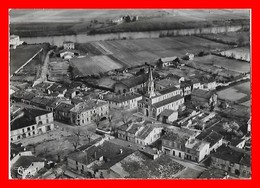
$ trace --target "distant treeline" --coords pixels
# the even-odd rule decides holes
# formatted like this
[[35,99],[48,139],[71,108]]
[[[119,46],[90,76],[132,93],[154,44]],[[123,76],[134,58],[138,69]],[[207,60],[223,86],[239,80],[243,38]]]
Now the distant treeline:
[[223,21],[206,21],[190,22],[192,21],[184,22],[171,22],[167,21],[165,22],[164,23],[163,18],[161,22],[153,22],[149,20],[146,20],[129,23],[125,23],[108,27],[104,28],[94,29],[88,32],[89,35],[91,35],[109,33],[130,32],[152,31],[165,30],[182,29],[203,28],[211,27],[230,26],[235,26],[240,25],[244,27],[249,27],[250,21],[249,23],[249,19],[234,19]]
[[[90,29],[89,27],[85,27],[85,23],[80,22],[70,23],[18,23],[10,24],[10,30],[11,34],[15,34],[21,37],[33,37],[50,36],[73,35],[81,33],[86,33],[90,35],[110,33],[129,32],[154,31],[163,30],[182,29],[203,28],[207,27],[230,26],[236,25],[249,26],[249,19],[234,19],[223,21],[211,21],[187,22],[165,21],[163,19],[160,21],[152,21],[148,19],[146,20],[141,20],[134,22],[127,23],[123,23],[118,25],[109,26],[96,29]],[[82,29],[75,29],[80,28]]]

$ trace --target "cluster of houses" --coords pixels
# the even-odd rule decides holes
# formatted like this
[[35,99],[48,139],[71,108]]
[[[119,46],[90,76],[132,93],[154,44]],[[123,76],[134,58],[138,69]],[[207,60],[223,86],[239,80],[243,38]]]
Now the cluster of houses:
[[[226,173],[246,178],[251,176],[250,153],[242,149],[245,145],[245,138],[235,138],[227,139],[223,133],[213,128],[222,123],[224,127],[229,127],[222,122],[216,122],[216,114],[212,111],[218,103],[217,95],[215,91],[217,85],[215,79],[202,79],[190,76],[186,78],[176,75],[170,74],[162,78],[154,72],[150,65],[144,73],[125,79],[117,81],[113,86],[113,93],[96,89],[92,90],[88,88],[81,82],[73,82],[69,85],[45,82],[23,91],[14,91],[10,97],[13,103],[19,102],[34,106],[34,108],[21,108],[12,103],[11,110],[11,129],[10,138],[12,143],[27,137],[35,136],[46,133],[55,129],[54,120],[60,121],[75,126],[87,126],[94,122],[109,117],[111,108],[130,110],[135,110],[145,118],[152,121],[140,120],[131,120],[117,127],[114,136],[121,140],[137,145],[140,149],[136,151],[130,148],[121,146],[109,141],[111,137],[107,135],[78,148],[68,156],[68,167],[85,177],[106,178],[129,177],[131,173],[121,166],[123,161],[136,155],[154,160],[164,154],[169,157],[175,157],[185,160],[200,163],[209,156],[211,157],[211,168],[223,170],[226,178]],[[29,165],[18,170],[18,166],[13,165],[18,171],[20,176],[24,178],[35,175],[39,169],[43,168],[44,163],[28,152],[23,152],[13,158],[12,164],[16,164],[22,158],[28,158],[33,159]],[[63,50],[59,51],[59,57],[67,61],[75,56],[79,55],[73,42],[63,42]],[[170,66],[183,66],[178,57],[159,58],[158,66],[163,68]],[[159,147],[152,151],[145,149],[160,140]],[[190,60],[194,59],[194,54],[185,54],[186,59]],[[227,132],[232,130],[222,128]],[[236,122],[227,122],[232,125]]]

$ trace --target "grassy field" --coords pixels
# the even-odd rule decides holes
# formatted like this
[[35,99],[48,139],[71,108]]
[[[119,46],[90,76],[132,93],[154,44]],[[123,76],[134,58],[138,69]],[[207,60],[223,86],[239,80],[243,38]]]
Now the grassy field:
[[[168,29],[197,28],[210,26],[234,25],[241,24],[249,25],[249,10],[205,10],[177,9],[173,10],[169,9],[149,10],[135,9],[124,9],[110,10],[106,9],[92,10],[85,9],[71,10],[62,9],[58,10],[24,10],[12,10],[10,13],[11,23],[10,27],[11,33],[14,33],[24,37],[35,36],[67,35],[78,33],[85,33],[91,31],[94,33],[106,33],[127,31],[125,32],[134,31],[146,31]],[[117,25],[111,25],[111,20],[126,15],[138,16],[140,20],[129,23],[124,23]]]
[[[15,49],[11,49],[10,52],[10,75],[11,75],[25,63],[39,51],[42,47],[42,45],[21,45],[23,46],[19,46]],[[37,61],[34,61],[33,60],[34,64],[37,64],[41,62]]]
[[197,53],[203,50],[208,51],[209,46],[213,49],[217,48],[220,49],[226,49],[227,45],[222,44],[211,41],[197,37],[193,36],[184,36],[182,37],[161,38],[155,39],[149,39],[127,40],[103,41],[95,42],[94,44],[102,46],[104,48],[112,54],[112,56],[116,58],[125,64],[125,65],[132,66],[143,64],[147,62],[151,63],[156,61],[162,57],[178,56],[180,57],[184,56],[187,52],[192,53]]
[[246,106],[250,106],[250,101],[251,91],[250,82],[245,82],[231,87],[217,92],[219,98],[222,99],[234,102],[237,102],[241,104]]
[[194,60],[195,63],[199,63],[213,65],[213,64],[219,66],[220,66],[226,69],[237,72],[250,72],[250,63],[233,59],[231,59],[214,55],[208,55],[206,56],[200,57],[196,57]]
[[101,55],[99,56],[88,56],[81,58],[76,58],[71,61],[72,62],[72,66],[77,69],[77,73],[78,72],[80,76],[85,76],[92,75],[98,73],[105,72],[123,67],[121,65],[115,62],[108,57],[106,56]]

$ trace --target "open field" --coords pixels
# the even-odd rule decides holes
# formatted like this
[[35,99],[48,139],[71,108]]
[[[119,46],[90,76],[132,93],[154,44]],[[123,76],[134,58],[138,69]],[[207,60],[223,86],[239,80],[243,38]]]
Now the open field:
[[106,56],[101,55],[99,56],[88,56],[80,58],[76,58],[72,60],[71,59],[72,65],[72,66],[78,70],[75,72],[78,72],[80,76],[84,76],[91,75],[98,73],[105,72],[123,67],[121,65],[115,62],[108,57]]
[[226,89],[222,90],[218,92],[217,93],[219,98],[222,99],[234,102],[237,102],[241,104],[246,106],[250,106],[250,97],[251,95],[250,82],[246,82],[239,84]]
[[[150,9],[146,10],[138,9],[122,9],[112,10],[104,9],[94,10],[96,9],[89,10],[85,9],[71,10],[61,9],[63,10],[22,10],[13,10],[10,12],[11,24],[11,33],[17,34],[23,37],[42,36],[66,35],[90,32],[91,33],[111,33],[120,32],[145,31],[172,29],[199,28],[204,27],[225,26],[225,24],[232,25],[249,25],[249,10],[203,10],[181,9],[177,9],[173,10],[169,9],[164,9],[154,10]],[[125,15],[137,16],[139,17],[138,21],[116,25],[111,24],[111,20]]]
[[178,56],[180,57],[184,56],[187,52],[192,53],[197,53],[203,50],[208,50],[208,46],[210,45],[212,49],[218,48],[219,49],[226,49],[227,45],[222,44],[211,41],[197,37],[193,36],[185,36],[181,37],[170,37],[154,39],[149,39],[127,40],[104,41],[94,42],[93,44],[101,46],[111,53],[112,53],[112,56],[116,58],[125,64],[129,66],[133,66],[143,64],[147,62],[151,63],[156,61],[162,57]]
[[198,63],[213,65],[213,64],[224,68],[229,70],[241,73],[250,72],[250,63],[233,59],[231,59],[214,55],[208,55],[206,56],[200,57],[196,57],[193,62]]
[[[11,49],[10,52],[10,75],[11,75],[17,70],[31,58],[42,48],[42,45],[21,45],[23,46],[19,46],[15,49]],[[34,64],[38,64],[41,62],[37,61],[34,61]]]

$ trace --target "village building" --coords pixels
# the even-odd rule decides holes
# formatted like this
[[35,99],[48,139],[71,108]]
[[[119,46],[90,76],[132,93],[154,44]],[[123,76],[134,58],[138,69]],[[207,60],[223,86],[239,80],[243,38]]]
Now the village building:
[[16,47],[22,44],[23,44],[24,41],[20,41],[20,37],[17,35],[10,35],[9,46],[10,44],[10,49],[16,49]]
[[210,142],[209,151],[211,151],[209,152],[216,151],[216,149],[220,147],[223,143],[223,136],[220,134],[214,131],[208,132],[209,131],[204,131],[200,133],[196,138],[196,139],[208,142],[209,144]]
[[178,119],[178,111],[170,110],[171,109],[166,109],[162,111],[159,116],[159,121],[163,122],[164,123],[172,123]]
[[70,110],[75,106],[73,105],[68,103],[62,102],[56,106],[53,111],[54,113],[54,119],[62,122],[69,123],[67,124],[71,123],[70,112]]
[[101,178],[108,177],[111,171],[110,168],[114,165],[122,160],[134,152],[134,150],[124,147],[118,145],[110,142],[106,140],[103,144],[95,146],[95,145],[91,146],[84,150],[84,152],[80,151],[75,152],[70,154],[68,157],[68,167],[72,169],[78,173],[87,177]]
[[34,136],[45,133],[54,129],[53,118],[53,113],[48,111],[35,109],[27,108],[26,108],[22,110],[12,119],[11,120],[10,125],[11,123],[11,134],[10,132],[11,141],[17,141],[27,137]]
[[72,108],[70,110],[70,122],[74,125],[80,126],[87,125],[96,120],[99,120],[108,116],[109,112],[109,106],[108,102],[101,100],[95,100],[91,99],[93,100],[87,100],[89,101],[79,103]]
[[[118,82],[114,84],[114,92],[120,94],[129,92],[133,92],[144,93],[142,92],[146,91],[146,86],[149,75],[148,73],[144,73],[146,74],[137,75],[139,76],[134,76],[130,78],[119,81]],[[158,77],[157,73],[156,75],[155,73],[155,77]]]
[[208,106],[213,106],[217,105],[217,95],[214,91],[210,91],[199,89],[194,89],[191,93],[191,101],[203,106],[210,107]]
[[196,139],[195,138],[198,134],[198,132],[196,131],[184,128],[174,128],[176,129],[169,130],[163,135],[161,139],[162,141],[162,150],[165,154],[178,157],[182,159],[185,159],[197,162],[199,162],[207,156],[209,155],[210,151],[209,152],[209,147],[210,143]]
[[16,102],[21,102],[26,104],[30,104],[32,99],[35,97],[35,93],[31,92],[23,91],[20,90],[16,92],[10,96],[11,100],[11,101]]
[[78,90],[74,89],[68,89],[64,95],[64,97],[71,99],[75,97],[76,95],[76,91]]
[[163,128],[159,126],[155,126],[154,124],[147,124],[145,125],[141,123],[127,122],[129,123],[124,124],[117,128],[117,135],[119,139],[124,140],[142,145],[149,145],[159,139],[162,133]]
[[149,77],[146,84],[148,86],[145,88],[146,94],[144,95],[142,100],[138,101],[138,111],[145,115],[146,116],[158,119],[159,114],[165,109],[169,109],[177,111],[181,105],[182,106],[184,103],[184,99],[180,94],[180,90],[174,86],[172,87],[167,88],[160,91],[155,91],[155,88],[154,81],[151,68],[150,67],[149,73]]
[[142,96],[140,94],[132,92],[128,92],[130,93],[125,93],[117,95],[103,99],[109,102],[109,107],[112,108],[122,108],[131,110],[132,109],[137,108],[137,102],[142,99]]
[[44,169],[45,164],[44,160],[33,155],[31,151],[24,151],[26,152],[21,152],[18,154],[13,158],[12,159],[10,163],[11,163],[11,177],[14,178],[19,178],[23,179],[30,178],[34,177],[43,167]]
[[247,178],[251,177],[251,158],[250,153],[244,150],[235,147],[223,145],[217,149],[215,153],[212,153],[211,158],[211,166],[220,169],[227,171],[229,174],[238,176],[243,178]]
[[159,80],[155,80],[155,89],[158,91],[162,90],[169,87],[173,87],[173,86],[177,88],[180,88],[181,84],[181,82],[183,82],[185,80],[184,77],[181,77],[177,75],[173,75],[172,74],[168,75],[166,78]]
[[68,41],[64,41],[63,44],[63,48],[66,49],[75,49],[75,45],[74,42]]
[[170,57],[160,58],[158,61],[157,66],[162,68],[172,66],[175,62],[179,62],[179,58],[176,56],[172,56],[174,57]]
[[64,50],[60,50],[58,54],[60,55],[58,56],[66,60],[69,60],[76,56],[79,56],[79,51],[71,49],[62,49]]

